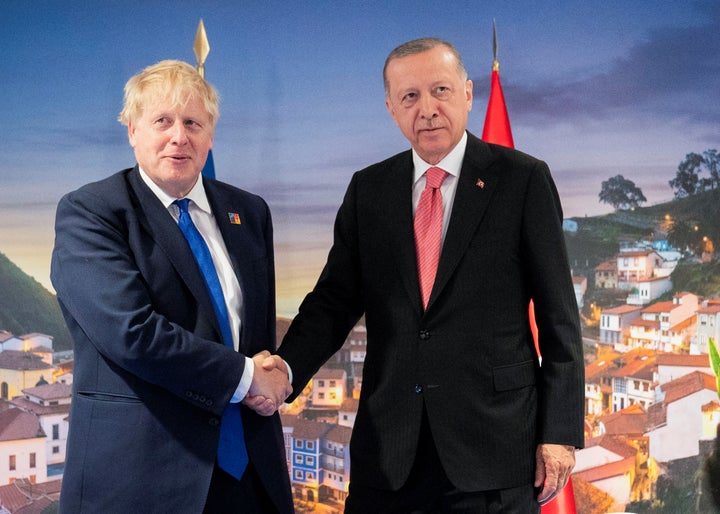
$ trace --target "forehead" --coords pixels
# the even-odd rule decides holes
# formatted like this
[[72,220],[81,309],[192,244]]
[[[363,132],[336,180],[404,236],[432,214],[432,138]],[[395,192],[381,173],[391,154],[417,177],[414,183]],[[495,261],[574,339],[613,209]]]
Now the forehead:
[[141,104],[142,115],[153,115],[161,113],[172,113],[183,116],[204,117],[208,117],[209,115],[202,100],[196,95],[191,92],[174,92],[164,93],[146,95]]
[[391,90],[420,87],[444,81],[462,81],[458,68],[458,64],[454,56],[441,45],[430,50],[420,53],[394,59],[388,63],[386,74]]

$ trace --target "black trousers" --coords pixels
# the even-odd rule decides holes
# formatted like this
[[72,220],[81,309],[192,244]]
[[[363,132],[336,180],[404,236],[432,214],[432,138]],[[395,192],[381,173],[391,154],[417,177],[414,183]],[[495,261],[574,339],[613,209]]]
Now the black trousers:
[[349,495],[346,501],[345,514],[438,514],[443,513],[466,514],[535,514],[541,511],[536,499],[537,492],[532,483],[516,488],[489,491],[471,492],[459,491],[448,479],[440,461],[431,433],[426,415],[424,412],[416,458],[407,481],[398,491],[382,490],[355,484],[351,479],[349,487]]
[[210,487],[203,514],[273,514],[278,512],[260,479],[253,465],[249,463],[245,472],[239,481],[218,467],[217,462],[214,468]]

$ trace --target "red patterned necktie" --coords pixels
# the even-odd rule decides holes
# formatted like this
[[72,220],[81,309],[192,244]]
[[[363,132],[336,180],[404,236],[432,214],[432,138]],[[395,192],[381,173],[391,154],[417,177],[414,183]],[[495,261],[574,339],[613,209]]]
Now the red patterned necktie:
[[426,308],[436,276],[441,247],[443,219],[443,211],[442,196],[440,188],[448,173],[438,167],[430,167],[426,173],[426,185],[420,197],[414,220],[415,242],[421,295],[424,309]]

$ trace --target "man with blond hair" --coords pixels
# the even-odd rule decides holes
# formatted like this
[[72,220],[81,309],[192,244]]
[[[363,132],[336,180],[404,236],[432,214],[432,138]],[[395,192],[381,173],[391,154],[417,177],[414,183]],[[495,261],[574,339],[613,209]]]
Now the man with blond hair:
[[279,370],[264,370],[258,363],[275,344],[274,266],[271,216],[267,204],[258,196],[200,175],[212,144],[219,109],[216,91],[189,64],[178,61],[161,61],[128,80],[120,121],[126,125],[137,165],[63,196],[58,206],[51,278],[74,342],[74,385],[66,461],[61,498],[62,513],[183,513],[292,512],[289,479],[285,461],[283,435],[276,408],[290,392],[287,375]]

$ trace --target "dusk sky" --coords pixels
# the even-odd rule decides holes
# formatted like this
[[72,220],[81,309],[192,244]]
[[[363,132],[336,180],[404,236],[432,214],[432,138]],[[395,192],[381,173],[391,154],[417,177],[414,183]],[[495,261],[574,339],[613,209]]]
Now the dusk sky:
[[511,0],[430,2],[420,0],[276,2],[144,0],[84,1],[3,0],[0,6],[0,122],[0,251],[48,288],[55,204],[64,193],[135,164],[124,127],[116,121],[126,80],[149,64],[172,57],[196,64],[192,47],[199,19],[203,18],[211,48],[206,64],[206,77],[221,94],[221,116],[216,129],[213,153],[218,178],[262,195],[269,203],[274,216],[279,315],[292,315],[319,273],[331,241],[333,219],[353,172],[409,147],[385,109],[381,73],[384,58],[398,44],[417,37],[435,35],[458,46],[475,87],[469,130],[479,136],[484,122],[492,63],[492,19],[498,30],[500,73],[516,148],[548,161],[561,196],[565,217],[605,214],[613,209],[597,201],[602,181],[619,174],[639,186],[651,204],[672,199],[669,183],[686,154],[719,147],[720,104],[720,1],[611,0],[600,2]]

